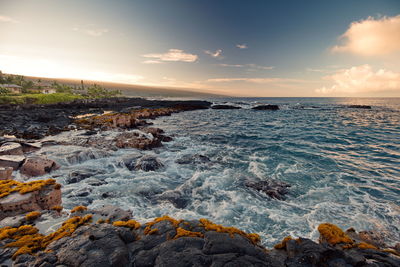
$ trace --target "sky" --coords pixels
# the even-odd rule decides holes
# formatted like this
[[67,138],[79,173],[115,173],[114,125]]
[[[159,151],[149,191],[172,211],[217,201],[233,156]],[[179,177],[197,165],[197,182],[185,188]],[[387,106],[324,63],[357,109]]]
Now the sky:
[[367,96],[400,97],[400,0],[340,0],[330,1],[308,0],[299,1],[233,0],[0,0],[0,70],[6,73],[55,78],[72,78],[164,87],[173,87],[234,96],[291,97]]

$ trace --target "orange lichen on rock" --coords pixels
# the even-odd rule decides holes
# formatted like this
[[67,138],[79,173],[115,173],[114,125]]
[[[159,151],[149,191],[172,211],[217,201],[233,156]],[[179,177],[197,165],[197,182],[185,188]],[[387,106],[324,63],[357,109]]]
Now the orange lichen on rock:
[[141,224],[138,222],[134,220],[130,220],[126,221],[117,221],[113,222],[113,226],[121,227],[125,227],[133,229],[137,229],[140,228]]
[[282,249],[286,248],[286,243],[291,240],[292,240],[294,239],[290,236],[285,237],[280,243],[279,243],[274,246],[275,249]]
[[25,219],[28,221],[32,221],[40,217],[41,216],[41,212],[37,211],[32,211],[34,212],[30,212],[25,215]]
[[50,209],[52,210],[56,210],[54,211],[60,212],[64,209],[63,208],[61,205],[57,205],[55,206],[54,206]]
[[77,206],[73,208],[70,212],[73,213],[78,212],[82,212],[87,210],[87,207],[85,206],[79,205],[81,206]]
[[182,237],[199,237],[203,238],[205,236],[200,232],[196,232],[188,231],[180,227],[179,226],[176,230],[177,233],[173,239],[176,239]]
[[373,249],[377,250],[378,248],[370,244],[363,242],[361,242],[357,244],[357,247],[361,249]]
[[320,234],[320,240],[325,241],[332,245],[340,244],[341,243],[348,244],[352,244],[354,243],[352,239],[347,235],[337,226],[333,224],[328,223],[324,223],[319,225],[318,230]]
[[[151,222],[146,223],[146,227],[144,230],[144,234],[149,235],[147,234],[152,234],[156,232],[152,232],[152,226],[157,223],[163,221],[169,221],[176,229],[183,220],[177,220],[166,215],[159,217],[155,219]],[[154,230],[156,230],[155,228]]]
[[260,240],[260,236],[258,234],[252,233],[248,234],[241,230],[234,227],[225,227],[221,225],[216,224],[204,218],[199,220],[200,222],[200,226],[204,226],[205,230],[210,231],[210,230],[223,233],[227,233],[232,237],[236,234],[243,236],[250,240],[253,244],[257,244]]
[[37,251],[43,250],[52,242],[61,239],[62,237],[69,236],[80,226],[85,224],[91,221],[93,215],[87,215],[83,217],[74,217],[67,220],[63,224],[57,231],[46,236],[38,233],[38,229],[30,225],[21,226],[17,228],[5,227],[0,229],[0,241],[7,238],[16,240],[12,242],[7,244],[6,247],[17,247],[19,248],[14,254],[12,258],[15,259],[18,255],[25,254],[32,254]]
[[20,194],[24,194],[35,191],[38,191],[49,185],[55,185],[56,183],[57,182],[53,179],[49,179],[45,180],[38,180],[25,183],[24,182],[20,182],[13,180],[1,180],[0,183],[0,198],[1,198],[5,197],[14,192],[19,192]]
[[157,228],[148,230],[147,227],[144,232],[144,234],[149,235],[157,234],[158,233],[158,229]]

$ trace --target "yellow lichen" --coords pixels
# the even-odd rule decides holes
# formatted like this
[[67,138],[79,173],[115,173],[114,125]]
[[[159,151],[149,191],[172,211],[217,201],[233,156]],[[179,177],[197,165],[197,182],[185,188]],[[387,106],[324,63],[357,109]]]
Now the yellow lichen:
[[37,211],[32,211],[34,212],[29,212],[29,213],[25,215],[25,219],[28,221],[32,221],[40,217],[41,216],[41,212]]
[[127,227],[132,229],[136,229],[140,228],[141,224],[138,222],[134,220],[130,220],[126,221],[117,221],[113,222],[113,225],[119,227]]
[[147,234],[154,233],[156,232],[152,232],[152,226],[157,223],[163,221],[169,221],[176,229],[182,221],[183,220],[177,220],[166,215],[165,215],[161,217],[159,217],[155,219],[151,222],[146,223],[146,228],[144,229],[144,233]]
[[205,236],[200,232],[196,232],[188,231],[182,228],[178,227],[176,230],[177,233],[173,239],[176,239],[182,237],[199,237],[203,238]]
[[257,244],[260,240],[260,239],[259,235],[254,233],[248,234],[241,230],[234,227],[225,227],[221,225],[216,224],[206,219],[200,219],[200,226],[204,226],[205,230],[210,231],[210,230],[223,233],[227,233],[232,237],[236,234],[243,236],[250,240],[253,244]]
[[64,209],[63,208],[61,205],[57,205],[55,206],[54,206],[50,209],[52,210],[56,210],[54,211],[60,212]]
[[55,185],[56,183],[57,182],[53,179],[48,179],[46,180],[39,180],[23,183],[25,182],[20,182],[13,180],[1,180],[0,183],[0,198],[7,196],[12,193],[17,192],[21,194],[25,194],[30,192],[42,190],[45,187],[51,185]]
[[0,241],[7,238],[16,240],[12,242],[7,244],[6,247],[16,247],[19,249],[13,254],[13,259],[22,254],[32,254],[40,250],[45,250],[48,245],[52,242],[61,239],[62,237],[69,236],[80,226],[85,224],[91,221],[93,215],[87,215],[83,217],[74,217],[67,220],[62,225],[57,231],[45,236],[46,235],[39,234],[37,228],[30,225],[21,226],[17,228],[5,227],[0,229]]
[[105,220],[104,219],[100,219],[96,222],[99,224],[101,224],[105,223]]
[[290,236],[285,237],[280,243],[279,243],[274,246],[275,249],[282,249],[286,248],[286,243],[291,240],[292,240],[294,239]]
[[155,229],[151,229],[147,231],[146,230],[145,228],[144,234],[149,235],[157,234],[158,233],[158,229],[156,227]]
[[348,244],[352,244],[353,240],[348,236],[337,226],[333,224],[328,223],[324,223],[319,225],[318,230],[322,238],[328,242],[329,244],[334,245],[341,243]]
[[80,205],[82,206],[77,206],[73,208],[70,212],[73,213],[78,212],[82,212],[87,210],[87,207],[85,206]]
[[377,250],[378,248],[370,244],[363,242],[359,242],[361,243],[357,244],[357,247],[361,249],[373,249]]

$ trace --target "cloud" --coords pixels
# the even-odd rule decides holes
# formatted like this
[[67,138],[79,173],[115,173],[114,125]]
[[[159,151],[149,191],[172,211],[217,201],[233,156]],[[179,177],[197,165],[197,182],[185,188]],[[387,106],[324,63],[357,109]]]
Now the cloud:
[[251,69],[255,69],[270,70],[276,68],[273,66],[263,66],[255,64],[218,64],[219,66],[226,67],[234,67],[238,68],[247,67]]
[[84,27],[74,27],[73,30],[79,32],[84,33],[93,37],[99,37],[108,32],[110,31],[106,28],[97,28],[92,25],[88,25]]
[[384,17],[380,19],[377,19],[370,17],[365,20],[351,23],[347,30],[340,38],[342,44],[334,46],[331,50],[333,52],[347,52],[364,56],[377,56],[391,54],[400,51],[400,15],[392,17]]
[[11,23],[19,23],[19,21],[7,16],[0,15],[0,22]]
[[207,54],[215,58],[223,58],[221,54],[222,54],[222,50],[220,49],[219,49],[214,52],[207,50],[203,51]]
[[198,55],[186,53],[182,50],[178,49],[169,49],[168,52],[161,54],[147,54],[143,55],[143,57],[148,58],[152,58],[152,60],[147,60],[142,63],[151,64],[155,64],[163,62],[161,61],[172,62],[179,62],[177,61],[184,62],[194,62],[198,59]]
[[367,92],[390,91],[400,91],[400,73],[389,71],[384,69],[380,69],[375,72],[369,64],[363,64],[365,65],[355,66],[348,69],[344,69],[338,70],[335,74],[323,77],[323,79],[335,83],[331,86],[323,87],[316,90],[317,93],[326,94],[339,92],[344,93],[362,93]]
[[146,60],[141,63],[148,64],[159,64],[163,63],[163,62],[156,60]]
[[245,44],[237,44],[236,47],[240,49],[246,49],[249,47]]

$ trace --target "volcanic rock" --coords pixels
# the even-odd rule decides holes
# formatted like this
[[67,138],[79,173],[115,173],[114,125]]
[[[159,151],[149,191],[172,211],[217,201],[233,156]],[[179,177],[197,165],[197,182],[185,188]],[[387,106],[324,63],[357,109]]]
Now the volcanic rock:
[[364,109],[371,109],[372,107],[368,105],[349,105],[348,108]]
[[0,167],[10,167],[16,170],[21,166],[25,159],[25,156],[15,155],[2,155],[4,156],[0,156]]
[[23,152],[21,144],[12,142],[6,142],[8,143],[4,143],[0,148],[0,155],[23,155]]
[[279,106],[277,105],[258,105],[260,106],[256,106],[251,109],[255,110],[279,110]]
[[242,108],[238,106],[226,105],[214,105],[210,107],[212,108],[210,109],[240,109]]
[[154,171],[164,166],[156,157],[148,155],[146,155],[141,158],[138,161],[135,166],[135,170],[142,170],[147,172],[150,171]]
[[247,187],[263,192],[269,196],[269,197],[274,198],[279,200],[283,200],[285,199],[285,195],[289,192],[287,188],[291,186],[290,185],[286,183],[281,181],[271,180],[267,180],[265,181],[246,181],[245,184]]

